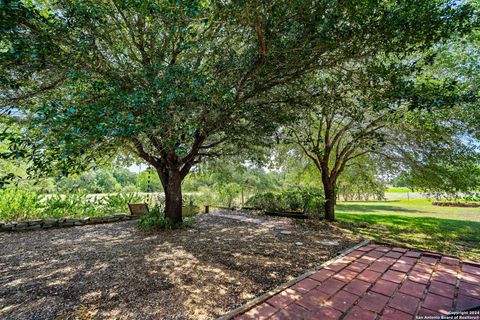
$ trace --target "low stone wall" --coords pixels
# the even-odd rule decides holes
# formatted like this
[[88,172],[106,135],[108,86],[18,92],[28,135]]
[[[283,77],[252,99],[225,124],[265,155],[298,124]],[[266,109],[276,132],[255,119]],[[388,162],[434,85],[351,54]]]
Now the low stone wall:
[[53,228],[58,228],[87,225],[108,223],[138,219],[139,216],[122,214],[116,214],[112,216],[89,217],[83,218],[52,218],[38,219],[19,221],[10,221],[8,222],[0,221],[0,232],[5,231],[20,231],[37,230]]

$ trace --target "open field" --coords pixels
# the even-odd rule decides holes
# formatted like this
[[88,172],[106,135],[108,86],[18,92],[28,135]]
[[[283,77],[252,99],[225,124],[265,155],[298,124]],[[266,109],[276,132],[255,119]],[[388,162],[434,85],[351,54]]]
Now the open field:
[[429,200],[416,199],[414,200],[406,200],[379,202],[339,202],[337,206],[337,219],[341,225],[346,227],[358,234],[383,242],[425,250],[435,251],[479,262],[480,258],[480,208],[468,208],[440,207],[432,206]]

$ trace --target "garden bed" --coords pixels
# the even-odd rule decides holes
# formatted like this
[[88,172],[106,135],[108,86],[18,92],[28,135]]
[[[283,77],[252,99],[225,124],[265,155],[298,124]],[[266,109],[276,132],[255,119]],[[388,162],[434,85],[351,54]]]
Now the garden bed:
[[432,202],[432,205],[437,206],[457,207],[462,207],[473,208],[480,207],[480,203],[473,203],[455,202]]
[[[251,223],[202,213],[192,228],[167,231],[140,231],[133,221],[59,229],[51,229],[38,232],[0,233],[0,282],[2,289],[0,300],[0,319],[54,318],[71,319],[115,318],[128,319],[212,319],[234,309],[255,297],[317,266],[335,256],[338,252],[359,242],[359,238],[336,228],[313,220],[301,221],[283,218],[251,215]],[[246,215],[237,211],[223,211],[225,215]],[[267,223],[258,224],[259,220]]]

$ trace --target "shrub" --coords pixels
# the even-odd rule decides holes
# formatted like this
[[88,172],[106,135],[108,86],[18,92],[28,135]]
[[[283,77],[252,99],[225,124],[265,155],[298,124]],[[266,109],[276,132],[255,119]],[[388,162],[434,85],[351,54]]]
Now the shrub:
[[121,212],[128,212],[128,203],[135,203],[141,201],[141,197],[134,193],[118,193],[114,194],[110,194],[100,198],[96,205],[97,210],[104,212],[107,214],[113,214]]
[[463,197],[464,202],[465,201],[470,202],[480,202],[480,192],[471,192],[467,194]]
[[140,198],[134,194],[122,194],[122,193],[97,196],[91,196],[79,193],[69,193],[65,195],[56,195],[46,198],[44,208],[43,216],[47,217],[94,216],[111,215],[117,213],[124,213],[128,211],[128,203],[138,202]]
[[313,188],[307,188],[302,190],[302,197],[304,205],[304,212],[313,216],[320,217],[323,215],[324,211],[325,198],[322,190]]
[[5,220],[19,220],[31,217],[41,217],[44,206],[42,200],[42,196],[36,193],[15,188],[16,189],[8,189],[0,190],[0,219]]
[[55,195],[46,198],[44,207],[43,216],[46,217],[54,217],[56,218],[74,216],[93,216],[97,215],[97,209],[94,203],[86,200],[84,195],[74,193],[70,193],[65,195]]
[[304,204],[305,200],[303,198],[303,194],[302,190],[298,189],[288,189],[281,191],[279,194],[279,201],[281,205],[288,210],[293,211],[304,211]]
[[138,220],[138,225],[140,229],[170,229],[184,228],[189,226],[195,221],[195,217],[185,217],[181,223],[174,224],[172,221],[164,216],[164,204],[158,204],[151,208],[148,213],[142,215]]
[[292,211],[301,212],[313,215],[321,215],[323,212],[323,206],[325,202],[323,194],[320,189],[308,188],[293,188],[279,191],[280,192],[271,192],[259,193],[250,198],[247,202],[246,205],[254,208],[269,211]]
[[252,197],[246,202],[246,206],[253,207],[251,208],[269,211],[275,211],[284,209],[284,206],[280,203],[281,201],[280,195],[278,193],[268,192],[258,193]]
[[92,196],[80,193],[68,193],[64,195],[40,195],[34,192],[22,190],[23,189],[8,189],[0,190],[0,220],[20,220],[34,218],[41,218],[52,217],[56,218],[67,217],[77,217],[100,216],[111,215],[117,213],[124,213],[128,212],[128,203],[137,202],[141,199],[135,193],[123,194],[98,195]]

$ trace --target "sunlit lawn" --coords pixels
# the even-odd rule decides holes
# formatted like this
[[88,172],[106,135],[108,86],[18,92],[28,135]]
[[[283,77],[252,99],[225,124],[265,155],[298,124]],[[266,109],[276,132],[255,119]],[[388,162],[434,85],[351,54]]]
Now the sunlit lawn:
[[377,241],[448,254],[475,261],[480,262],[480,208],[433,207],[430,201],[422,199],[414,200],[404,200],[381,202],[339,202],[336,208],[337,212],[337,219],[341,225]]

